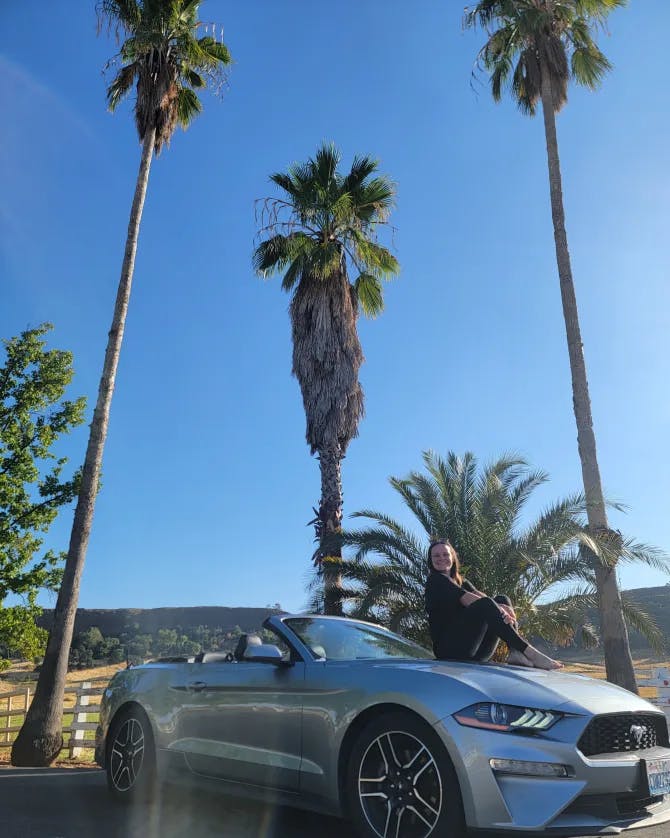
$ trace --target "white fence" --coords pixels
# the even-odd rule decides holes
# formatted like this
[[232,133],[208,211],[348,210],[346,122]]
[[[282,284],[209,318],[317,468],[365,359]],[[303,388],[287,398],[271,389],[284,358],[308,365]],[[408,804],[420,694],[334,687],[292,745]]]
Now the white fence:
[[[95,731],[97,724],[97,715],[99,711],[101,695],[110,678],[103,677],[68,685],[65,689],[66,695],[75,695],[75,702],[73,706],[64,706],[64,716],[72,715],[71,723],[63,727],[64,747],[71,759],[80,756],[83,749],[94,749],[93,739],[86,739],[86,731]],[[22,725],[33,695],[29,686],[15,691],[0,694],[0,748],[11,744]]]
[[651,677],[647,678],[641,673],[637,674],[638,681],[638,686],[654,687],[657,691],[657,695],[649,700],[660,708],[664,710],[666,717],[670,720],[670,669],[662,668],[652,668],[651,673]]

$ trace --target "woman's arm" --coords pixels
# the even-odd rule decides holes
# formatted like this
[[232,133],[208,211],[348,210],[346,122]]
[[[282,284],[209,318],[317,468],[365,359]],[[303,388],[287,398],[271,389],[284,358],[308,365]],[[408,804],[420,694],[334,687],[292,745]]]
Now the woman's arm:
[[[462,587],[466,592],[461,599],[461,604],[465,607],[467,607],[479,599],[488,597],[488,595],[476,589],[467,579],[463,579],[462,583]],[[516,622],[516,615],[512,607],[503,603],[496,602],[505,622],[509,624]]]
[[485,595],[479,593],[474,591],[467,591],[463,593],[460,599],[460,603],[465,607],[467,607],[485,596]]
[[466,607],[479,599],[487,597],[487,595],[477,590],[467,579],[463,579],[461,586],[466,593],[461,596],[461,604]]

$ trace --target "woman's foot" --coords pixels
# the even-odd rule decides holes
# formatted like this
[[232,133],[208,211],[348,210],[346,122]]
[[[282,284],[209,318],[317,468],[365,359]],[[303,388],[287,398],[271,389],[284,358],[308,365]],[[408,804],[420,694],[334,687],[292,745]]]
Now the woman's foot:
[[553,670],[563,668],[563,664],[545,655],[535,648],[529,645],[525,651],[524,656],[528,658],[534,667],[545,670]]
[[507,660],[508,665],[529,667],[533,667],[534,665],[530,659],[523,653],[515,649],[510,649]]

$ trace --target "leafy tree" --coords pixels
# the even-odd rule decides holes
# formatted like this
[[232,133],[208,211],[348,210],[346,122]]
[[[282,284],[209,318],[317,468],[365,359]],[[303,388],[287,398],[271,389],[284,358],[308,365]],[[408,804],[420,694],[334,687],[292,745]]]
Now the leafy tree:
[[[465,575],[477,588],[491,594],[507,594],[513,602],[524,633],[561,644],[572,642],[576,625],[586,626],[585,614],[594,606],[595,568],[599,562],[608,564],[616,558],[607,539],[593,538],[584,519],[585,503],[580,494],[553,503],[537,519],[522,526],[526,503],[534,491],[548,480],[546,473],[530,470],[524,459],[509,454],[480,469],[472,453],[460,458],[450,452],[445,459],[429,451],[424,454],[425,472],[414,471],[407,477],[389,479],[420,527],[420,536],[380,511],[362,510],[353,517],[368,519],[369,527],[344,532],[344,543],[355,550],[353,558],[344,562],[343,575],[351,585],[346,593],[353,616],[380,621],[422,643],[430,644],[424,604],[428,544],[435,538],[448,538],[459,554]],[[667,571],[669,561],[659,550],[627,539],[620,540],[622,561],[639,562]],[[656,647],[662,646],[662,635],[650,617],[632,603],[626,603],[626,618]],[[537,604],[560,590],[564,595],[550,603]]]
[[[270,178],[283,192],[285,197],[265,200],[260,243],[254,252],[253,265],[261,277],[283,272],[282,289],[293,294],[289,309],[293,343],[293,372],[300,385],[307,422],[306,439],[312,454],[318,454],[321,475],[321,497],[315,523],[319,545],[313,560],[325,573],[325,613],[340,613],[337,567],[342,552],[336,536],[341,531],[342,507],[341,463],[351,439],[357,436],[359,421],[363,414],[363,394],[358,375],[364,357],[357,332],[359,306],[367,316],[375,317],[383,310],[382,282],[398,273],[399,265],[392,253],[375,241],[378,228],[386,223],[394,201],[395,187],[388,178],[375,174],[378,163],[370,157],[356,157],[348,174],[339,173],[340,153],[333,144],[323,144],[309,161],[292,165],[286,173],[275,173]],[[351,281],[348,274],[352,267],[356,278]],[[324,546],[327,537],[330,545],[327,551]]]
[[119,663],[126,660],[126,651],[117,638],[110,638],[106,658],[111,663]]
[[[570,80],[595,90],[611,65],[594,40],[595,29],[603,27],[610,11],[625,4],[626,0],[481,0],[472,9],[466,9],[465,25],[483,27],[489,39],[479,53],[480,64],[489,72],[493,97],[498,102],[506,85],[523,114],[533,116],[541,102],[544,122],[555,245],[572,380],[573,400],[589,527],[592,535],[608,538],[616,546],[618,536],[609,527],[598,462],[583,348],[566,231],[555,116],[567,101],[567,91]],[[604,645],[607,679],[632,691],[637,691],[625,620],[616,575],[615,563],[598,563],[595,568]]]
[[192,632],[192,638],[199,644],[202,649],[209,650],[213,648],[212,644],[214,642],[215,633],[209,626],[199,625]]
[[9,664],[8,658],[16,656],[26,660],[33,660],[42,655],[46,646],[47,632],[35,624],[36,619],[42,610],[33,605],[25,606],[19,605],[8,607],[0,608],[0,671]]
[[62,707],[67,666],[81,577],[90,533],[114,386],[131,288],[139,230],[153,154],[169,142],[178,124],[186,128],[202,108],[198,94],[210,82],[217,82],[231,59],[227,47],[209,34],[198,38],[200,1],[196,0],[99,0],[99,20],[125,37],[115,61],[118,71],[107,90],[107,101],[112,112],[135,88],[135,121],[142,149],[115,306],[85,459],[81,484],[63,578],[46,653],[32,704],[12,749],[13,765],[47,766],[56,758],[62,746]]
[[83,631],[78,633],[74,639],[71,646],[69,658],[69,666],[89,667],[93,666],[95,660],[105,660],[107,657],[107,642],[99,628],[95,626],[93,626]]
[[142,634],[129,637],[121,637],[122,642],[125,646],[127,655],[130,661],[137,663],[141,662],[151,656],[152,650],[153,638],[148,634]]
[[[73,377],[72,354],[61,350],[47,349],[45,337],[53,326],[46,323],[3,342],[5,359],[0,369],[0,646],[30,658],[44,650],[44,635],[35,628],[34,619],[40,613],[34,602],[40,589],[56,589],[60,580],[62,555],[49,550],[40,555],[44,536],[57,516],[59,509],[73,500],[78,489],[81,474],[77,471],[68,479],[64,479],[63,471],[68,459],[54,455],[53,450],[59,438],[84,421],[85,399],[68,400],[63,397]],[[8,595],[18,596],[24,604],[6,608],[2,606]]]
[[177,630],[163,628],[158,630],[153,646],[155,653],[159,655],[163,655],[176,654],[178,637]]

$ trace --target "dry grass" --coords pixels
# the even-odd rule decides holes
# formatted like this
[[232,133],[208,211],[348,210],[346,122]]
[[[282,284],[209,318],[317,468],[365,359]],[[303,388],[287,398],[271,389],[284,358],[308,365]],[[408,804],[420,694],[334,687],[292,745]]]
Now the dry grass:
[[[605,679],[605,664],[574,661],[565,664],[565,671],[572,672],[603,680]],[[662,662],[648,658],[634,659],[634,666],[637,675],[643,674],[649,677],[653,668],[670,668],[670,662],[666,661]],[[641,686],[639,688],[640,696],[644,698],[652,698],[657,695],[657,691],[655,687],[649,687]]]
[[[11,692],[26,687],[30,687],[32,693],[37,681],[38,673],[33,672],[34,667],[32,663],[17,663],[0,675],[0,697],[4,693]],[[124,663],[105,666],[69,671],[66,677],[68,686],[75,685],[79,682],[104,677],[110,679],[116,672],[125,667]]]

